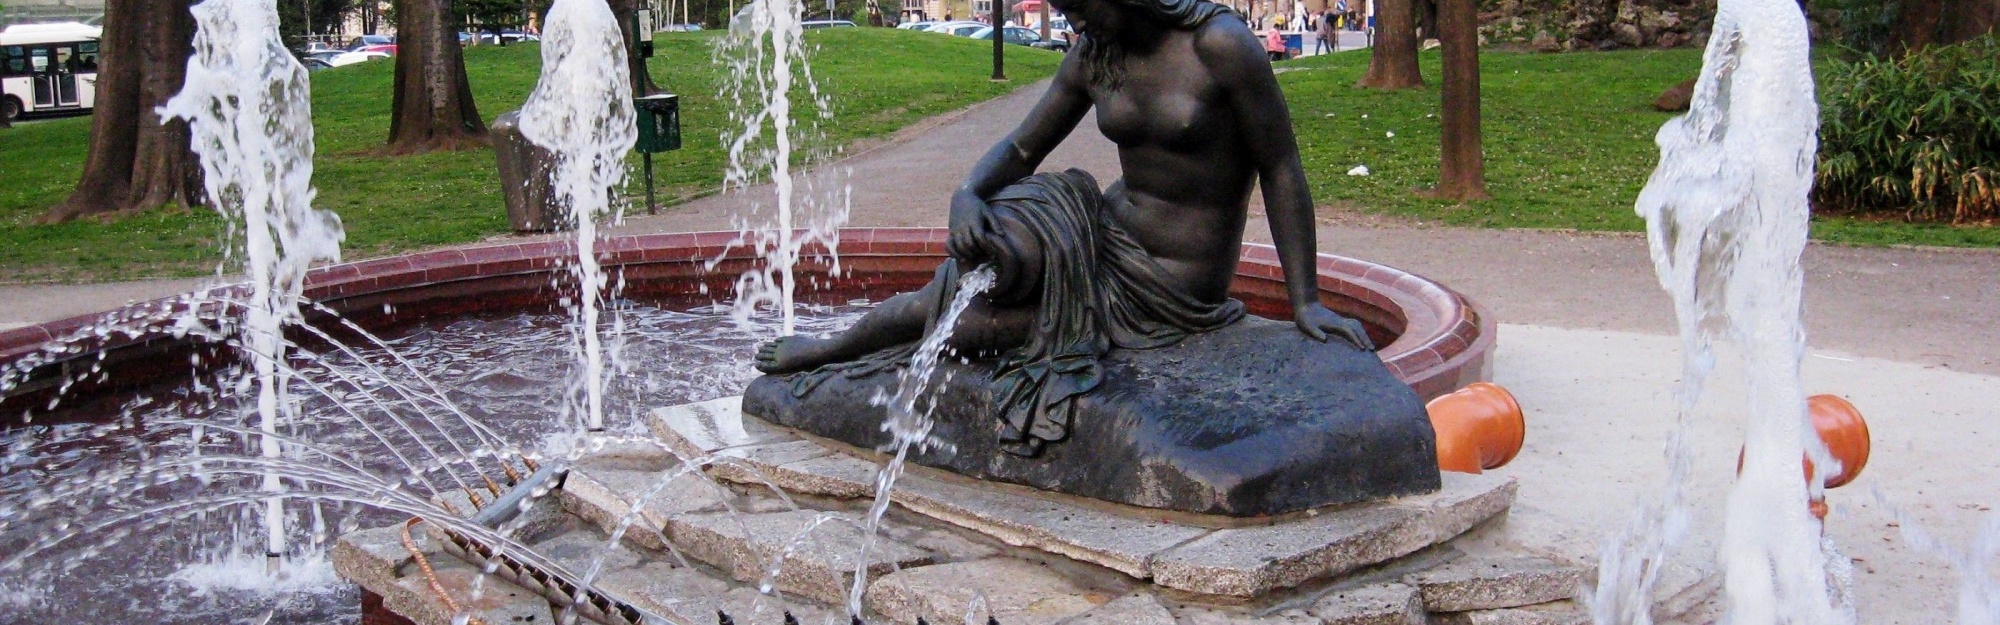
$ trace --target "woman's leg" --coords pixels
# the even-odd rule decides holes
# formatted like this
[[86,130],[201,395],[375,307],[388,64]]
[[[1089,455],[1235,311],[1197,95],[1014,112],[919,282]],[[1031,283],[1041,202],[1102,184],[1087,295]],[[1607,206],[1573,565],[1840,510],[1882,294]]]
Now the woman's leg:
[[[823,365],[856,360],[880,350],[923,339],[945,304],[940,276],[918,291],[896,295],[869,312],[848,329],[824,338],[801,335],[782,337],[760,347],[755,366],[760,371],[775,374],[809,370]],[[959,354],[971,357],[989,357],[1020,344],[1033,326],[1034,309],[1026,306],[999,306],[982,296],[975,298],[959,318],[949,345]]]
[[918,291],[899,294],[889,299],[866,314],[851,327],[826,338],[801,335],[781,337],[760,347],[756,357],[755,368],[766,373],[776,374],[807,370],[828,364],[855,360],[879,350],[917,340],[922,337],[929,320],[935,316],[942,287],[937,278]]

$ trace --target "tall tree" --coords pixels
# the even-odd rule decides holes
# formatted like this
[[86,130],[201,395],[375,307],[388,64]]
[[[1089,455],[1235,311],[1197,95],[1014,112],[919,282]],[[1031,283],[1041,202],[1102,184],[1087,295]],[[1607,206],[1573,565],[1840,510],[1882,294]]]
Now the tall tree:
[[1376,6],[1377,34],[1371,52],[1370,64],[1358,86],[1364,88],[1392,90],[1421,87],[1424,83],[1417,61],[1418,43],[1416,39],[1413,0],[1373,0]]
[[641,0],[606,0],[619,24],[625,47],[626,60],[635,96],[645,96],[660,93],[646,69],[644,60],[632,46],[634,39],[634,15],[641,6]]
[[53,224],[88,215],[138,211],[173,204],[198,204],[203,197],[200,164],[190,148],[190,135],[186,121],[164,122],[155,109],[182,89],[195,28],[189,0],[107,0],[90,141],[82,174],[70,197],[44,214],[40,221]]
[[1440,122],[1442,139],[1439,183],[1432,194],[1436,198],[1463,201],[1489,198],[1483,175],[1483,153],[1481,125],[1477,0],[1441,0],[1438,7],[1441,43],[1443,48],[1443,80]]
[[1890,33],[1890,51],[1899,55],[1931,45],[1947,45],[1964,41],[1992,31],[2000,24],[2000,0],[1901,0]]
[[441,150],[461,149],[484,144],[487,131],[474,103],[456,31],[459,20],[454,16],[450,0],[400,0],[396,6],[397,48],[390,130],[386,151],[395,154],[410,154]]

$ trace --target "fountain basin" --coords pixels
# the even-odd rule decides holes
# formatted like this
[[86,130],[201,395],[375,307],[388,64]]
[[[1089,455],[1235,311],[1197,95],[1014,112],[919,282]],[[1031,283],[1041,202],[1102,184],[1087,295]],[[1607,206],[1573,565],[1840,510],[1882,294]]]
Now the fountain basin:
[[[564,263],[575,254],[569,240],[548,239],[439,250],[322,267],[308,275],[305,297],[372,332],[434,318],[508,310],[550,310],[559,307],[568,278]],[[219,311],[227,305],[215,301],[176,297],[0,332],[0,366],[19,380],[0,400],[9,425],[43,410],[56,395],[76,396],[144,386],[189,375],[193,355],[208,367],[227,361],[227,349],[175,334],[173,320],[191,311]],[[1318,257],[1319,285],[1329,308],[1364,322],[1389,370],[1426,400],[1489,377],[1496,323],[1477,304],[1442,285],[1407,272],[1360,260],[1323,254]],[[599,245],[606,270],[623,278],[625,298],[655,302],[666,307],[705,305],[728,300],[737,276],[760,262],[732,231],[608,237]],[[831,303],[880,298],[921,287],[945,255],[946,230],[939,228],[851,228],[840,231],[839,277],[831,277],[829,263],[810,263],[799,271],[801,301]],[[1231,291],[1251,313],[1279,320],[1290,316],[1281,270],[1273,247],[1246,243]],[[305,317],[325,328],[332,315],[316,310]]]

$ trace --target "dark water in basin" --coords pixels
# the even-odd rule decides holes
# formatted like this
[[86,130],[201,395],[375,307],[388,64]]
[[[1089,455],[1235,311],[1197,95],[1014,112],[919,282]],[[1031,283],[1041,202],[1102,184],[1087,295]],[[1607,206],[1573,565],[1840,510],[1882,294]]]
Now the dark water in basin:
[[[289,500],[291,557],[280,583],[265,571],[257,476],[220,467],[256,455],[254,389],[234,384],[232,371],[221,371],[121,396],[69,399],[47,425],[0,430],[0,623],[257,623],[355,623],[359,590],[336,579],[318,553],[338,533],[397,522],[409,515],[355,502]],[[467,462],[441,468],[431,457],[457,457],[452,441],[473,455],[561,454],[581,420],[569,407],[575,366],[568,315],[516,313],[429,322],[397,330],[382,341],[409,363],[400,364],[379,346],[347,354],[308,346],[319,354],[292,362],[300,377],[287,386],[301,408],[280,433],[312,446],[287,450],[300,464],[336,468],[340,478],[389,484],[423,497],[476,479]],[[634,304],[606,322],[607,332],[622,326],[622,340],[607,340],[611,364],[605,405],[607,429],[640,434],[649,409],[737,394],[755,375],[750,359],[756,344],[771,337],[775,319],[739,325],[722,308],[682,312]],[[798,331],[818,334],[849,325],[866,307],[858,304],[801,311]],[[287,489],[335,497],[346,490],[293,480]],[[433,396],[440,395],[490,435],[478,435]],[[478,458],[479,472],[502,478],[493,458]],[[410,469],[391,447],[420,468]]]

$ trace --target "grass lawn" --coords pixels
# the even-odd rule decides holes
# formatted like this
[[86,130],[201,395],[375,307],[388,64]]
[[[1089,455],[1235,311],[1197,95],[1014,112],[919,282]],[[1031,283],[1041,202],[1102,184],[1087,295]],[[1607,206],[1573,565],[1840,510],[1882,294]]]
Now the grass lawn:
[[[1421,57],[1427,88],[1393,93],[1353,88],[1369,62],[1366,50],[1311,57],[1279,64],[1313,195],[1322,205],[1454,225],[1502,228],[1570,228],[1584,230],[1639,231],[1645,224],[1633,211],[1634,200],[1659,158],[1652,136],[1672,115],[1653,110],[1649,104],[1664,89],[1699,72],[1700,51],[1683,50],[1568,54],[1487,52],[1482,55],[1482,114],[1487,184],[1493,200],[1464,204],[1419,198],[1410,189],[1435,185],[1438,170],[1440,55],[1432,50]],[[1959,227],[1821,215],[1814,221],[1814,239],[1868,245],[1902,244],[2000,247],[2000,227]],[[1355,165],[1367,165],[1370,177],[1345,175]]]
[[[373,62],[313,74],[318,206],[338,212],[346,226],[346,257],[354,259],[437,245],[474,241],[508,231],[492,152],[487,149],[389,158],[375,153],[387,137],[393,64]],[[85,156],[91,118],[78,117],[19,125],[0,134],[0,282],[79,281],[198,275],[212,272],[221,258],[222,220],[206,209],[153,211],[104,223],[88,220],[53,226],[31,225],[32,220],[63,199],[75,183]],[[818,47],[812,72],[835,105],[835,118],[825,126],[827,143],[838,145],[889,133],[922,119],[991,98],[1052,74],[1061,57],[1055,53],[1016,47],[1008,49],[1009,84],[990,82],[990,43],[887,29],[829,29],[811,32],[808,42]],[[715,95],[723,70],[711,61],[713,33],[659,33],[650,73],[662,88],[682,95],[684,148],[656,156],[656,175],[665,197],[719,189],[727,156],[718,139],[728,120]],[[487,120],[521,106],[537,78],[540,48],[532,45],[468,47],[465,59],[479,110]]]

